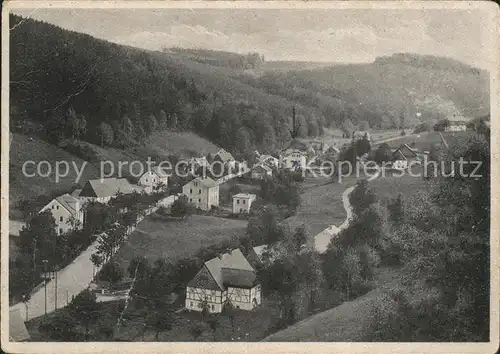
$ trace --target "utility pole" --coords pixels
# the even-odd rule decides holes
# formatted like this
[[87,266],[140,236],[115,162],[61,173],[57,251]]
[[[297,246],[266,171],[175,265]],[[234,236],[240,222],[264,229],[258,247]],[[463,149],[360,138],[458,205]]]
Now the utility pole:
[[44,263],[44,279],[45,303],[45,314],[47,314],[47,273],[46,266],[48,261],[45,258],[42,262]]
[[57,310],[57,295],[58,279],[58,268],[56,265],[55,270],[55,310]]

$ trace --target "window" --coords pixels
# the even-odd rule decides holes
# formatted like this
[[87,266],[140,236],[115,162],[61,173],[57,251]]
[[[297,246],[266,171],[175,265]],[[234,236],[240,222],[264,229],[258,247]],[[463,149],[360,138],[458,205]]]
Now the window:
[[192,202],[192,198],[190,198],[190,202]]
[[197,187],[198,186],[198,182],[194,182],[194,186]]
[[201,189],[199,189],[199,194],[201,194]]
[[244,203],[242,204],[246,204],[246,200],[241,201]]
[[201,203],[201,198],[200,199],[199,197],[198,202]]
[[57,204],[56,209],[59,210],[59,205],[58,206]]
[[190,307],[193,307],[193,302],[190,302]]
[[62,235],[63,231],[63,229],[61,228],[59,228],[59,234]]
[[53,206],[52,204],[51,209],[54,209],[54,205]]
[[62,222],[63,222],[63,218],[64,217],[60,216],[59,221]]
[[240,213],[243,212],[243,209],[241,208],[239,209]]
[[198,308],[202,308],[202,304],[200,301],[198,304]]
[[238,198],[237,200],[237,204],[240,204],[240,200]]
[[192,194],[192,189],[190,189],[190,194]]
[[148,181],[147,177],[145,180],[146,184]]
[[215,309],[215,307],[212,303],[211,308],[213,312]]

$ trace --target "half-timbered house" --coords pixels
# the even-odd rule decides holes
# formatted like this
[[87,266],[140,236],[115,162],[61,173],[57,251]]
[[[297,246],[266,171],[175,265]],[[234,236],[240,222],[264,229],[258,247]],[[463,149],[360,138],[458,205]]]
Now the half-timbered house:
[[231,303],[233,307],[245,310],[250,310],[260,305],[261,301],[261,288],[257,280],[255,271],[239,249],[236,249],[212,259],[206,262],[202,268],[192,280],[187,284],[185,305],[186,309],[196,311],[201,311],[205,308],[212,313],[220,313],[227,302]]

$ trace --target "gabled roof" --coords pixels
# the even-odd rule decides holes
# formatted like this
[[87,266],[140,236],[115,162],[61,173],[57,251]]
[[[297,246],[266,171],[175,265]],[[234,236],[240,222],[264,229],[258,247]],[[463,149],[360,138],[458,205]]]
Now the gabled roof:
[[198,182],[203,186],[207,188],[211,188],[219,186],[218,185],[216,181],[215,181],[211,178],[207,176],[208,177],[202,178],[204,177],[198,177],[188,183],[188,184],[196,181],[197,182]]
[[273,170],[270,167],[264,164],[260,164],[255,166],[254,165],[253,169],[257,169],[260,168],[264,170],[266,172],[270,172]]
[[154,166],[151,170],[151,172],[155,173],[157,176],[161,178],[168,177],[168,174],[164,171],[165,170],[159,167],[161,166]]
[[79,200],[72,196],[68,194],[64,194],[55,198],[59,203],[73,215],[76,215],[77,211],[76,208],[79,203]]
[[399,148],[395,150],[393,154],[400,154],[404,157],[406,158],[417,157],[417,153],[407,144],[402,144]]
[[[195,277],[187,286],[204,288],[205,285],[209,287],[205,289],[212,289],[214,285],[208,274],[212,276],[211,277],[220,290],[225,290],[227,285],[247,287],[251,287],[254,283],[256,278],[255,271],[239,249],[236,249],[205,262],[204,267]],[[203,269],[207,269],[208,275]]]
[[22,318],[21,313],[19,309],[13,309],[9,311],[9,340],[17,342],[26,341],[30,339],[30,336],[26,328],[24,320]]
[[215,155],[219,157],[221,161],[225,163],[230,161],[234,161],[234,156],[233,158],[232,154],[223,149],[221,149],[217,152],[218,153]]
[[88,180],[84,187],[80,193],[80,196],[87,197],[111,197],[117,195],[118,193],[129,194],[134,192],[134,189],[126,179],[122,178],[118,179],[113,177],[113,178],[100,179]]
[[252,198],[256,198],[256,195],[255,194],[243,193],[239,193],[235,195],[234,194],[233,198],[245,198],[249,199]]
[[75,189],[70,195],[76,198],[79,197],[80,193],[81,193],[82,189]]
[[284,253],[282,242],[278,242],[272,245],[268,245],[266,244],[254,247],[253,250],[258,258],[262,263],[267,262],[271,263],[279,259]]

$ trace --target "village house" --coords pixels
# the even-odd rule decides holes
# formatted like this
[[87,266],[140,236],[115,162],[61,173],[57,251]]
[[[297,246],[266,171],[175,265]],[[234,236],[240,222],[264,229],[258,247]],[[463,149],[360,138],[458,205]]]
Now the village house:
[[80,201],[82,205],[87,202],[95,201],[103,204],[107,204],[111,198],[115,197],[119,194],[129,194],[142,191],[138,188],[134,188],[125,178],[118,178],[120,179],[114,178],[96,179],[87,181],[85,185],[82,189],[79,194]]
[[259,162],[262,164],[264,164],[271,168],[278,168],[279,166],[279,159],[273,156],[269,155],[261,155],[259,158]]
[[396,169],[404,169],[408,168],[409,164],[414,161],[421,161],[421,155],[418,154],[416,150],[412,149],[408,144],[402,144],[399,148],[393,151],[392,156],[392,167]]
[[193,204],[198,208],[205,210],[210,210],[213,206],[217,207],[219,204],[219,186],[214,180],[209,177],[198,177],[183,186],[182,190],[182,194],[186,196],[189,202]]
[[251,205],[256,199],[256,195],[254,194],[242,193],[238,193],[232,197],[233,201],[232,210],[233,214],[242,213],[249,213],[250,211]]
[[272,169],[266,165],[264,164],[261,164],[254,166],[251,172],[251,178],[254,179],[264,179],[267,177],[271,177],[273,173]]
[[296,149],[287,149],[281,156],[281,166],[286,169],[294,170],[306,167],[307,156],[303,151]]
[[154,166],[151,170],[144,173],[140,178],[137,184],[143,187],[145,192],[149,194],[159,192],[164,188],[168,187],[168,174],[164,171],[158,166]]
[[186,309],[201,312],[205,307],[211,313],[220,313],[226,303],[230,303],[233,307],[244,310],[251,310],[261,304],[261,287],[257,280],[256,273],[254,269],[239,249],[236,249],[205,262],[202,268],[191,281],[187,284],[185,306]]
[[444,128],[445,132],[453,132],[466,131],[467,127],[467,122],[463,121],[449,121],[449,124]]
[[188,160],[188,164],[190,171],[196,171],[200,168],[206,168],[210,165],[206,157],[202,156],[203,157],[194,157]]
[[234,170],[236,161],[235,160],[231,153],[230,153],[223,149],[220,149],[214,157],[214,162],[218,161],[223,164],[224,167],[228,167]]
[[49,210],[54,218],[56,226],[56,234],[61,235],[75,229],[77,230],[83,228],[84,216],[80,201],[76,198],[68,194],[64,194],[55,198],[40,210],[40,213]]

